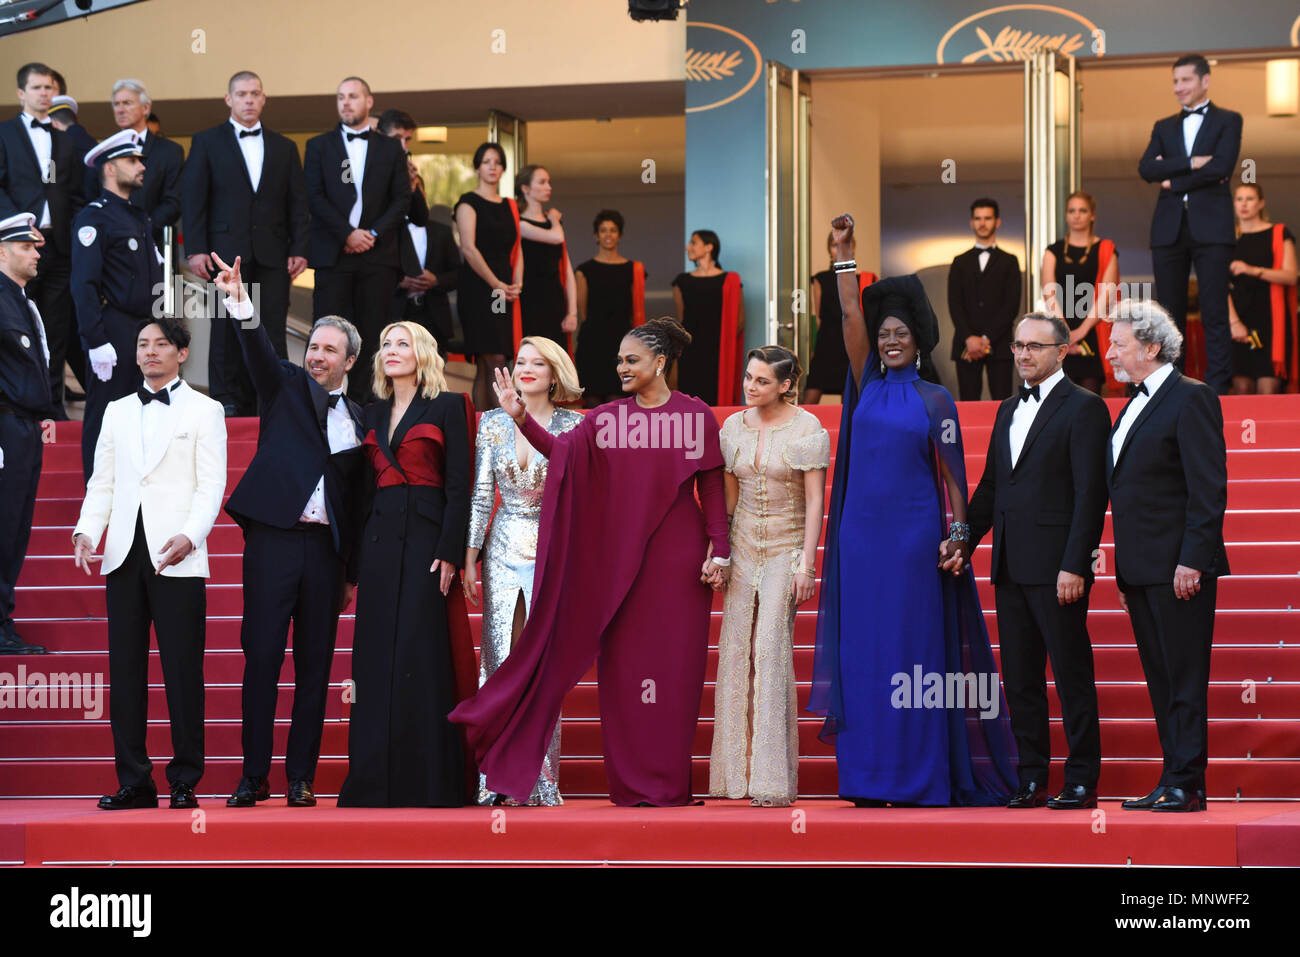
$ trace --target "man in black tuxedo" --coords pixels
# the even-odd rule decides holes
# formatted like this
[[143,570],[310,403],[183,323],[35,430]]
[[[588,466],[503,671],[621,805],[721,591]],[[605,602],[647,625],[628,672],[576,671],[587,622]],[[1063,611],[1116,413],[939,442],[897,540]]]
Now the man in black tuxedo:
[[49,372],[55,417],[67,419],[63,407],[65,362],[71,364],[75,377],[85,386],[84,356],[79,346],[70,282],[73,219],[85,204],[84,175],[73,139],[53,125],[48,114],[56,89],[53,69],[41,63],[28,63],[19,69],[17,77],[21,114],[0,124],[0,220],[25,212],[33,213],[44,240],[36,278],[28,285],[27,294],[37,305],[44,320],[49,346]]
[[[1194,265],[1198,280],[1198,298],[1206,348],[1206,383],[1219,394],[1228,394],[1231,381],[1231,342],[1228,305],[1229,266],[1235,242],[1233,201],[1228,182],[1237,164],[1243,125],[1241,114],[1215,106],[1209,99],[1210,67],[1203,55],[1191,54],[1178,58],[1173,69],[1173,91],[1182,108],[1179,114],[1156,121],[1138,169],[1144,181],[1161,184],[1150,233],[1156,299],[1170,311],[1180,333],[1185,333],[1190,268]],[[1181,370],[1186,358],[1180,355],[1176,363]]]
[[[244,280],[256,288],[257,313],[280,360],[287,358],[286,328],[291,282],[306,269],[309,214],[304,177],[296,145],[289,139],[262,126],[260,119],[266,100],[259,76],[244,70],[231,77],[225,99],[232,112],[228,121],[194,135],[184,173],[182,194],[185,229],[185,249],[190,268],[200,279],[209,280],[215,271],[209,252],[214,250],[228,263],[239,257]],[[227,415],[256,415],[256,399],[232,323],[214,320],[210,329],[209,394],[223,404]]]
[[350,606],[357,578],[356,564],[349,562],[359,517],[358,484],[367,467],[362,452],[361,409],[343,395],[343,380],[355,361],[360,339],[354,325],[338,317],[322,317],[313,327],[302,368],[277,357],[263,324],[253,322],[253,306],[240,279],[240,259],[227,266],[215,252],[215,284],[226,296],[225,303],[258,395],[261,411],[257,452],[226,504],[226,511],[244,528],[242,648],[245,656],[242,699],[243,775],[227,806],[248,808],[267,798],[279,677],[292,621],[295,691],[286,755],[289,806],[314,806],[313,781],[319,756],[329,677],[340,610]]
[[401,144],[406,152],[411,189],[411,200],[403,226],[399,233],[399,252],[402,276],[394,296],[390,315],[393,320],[413,320],[425,327],[433,335],[443,359],[447,356],[449,343],[454,333],[448,293],[455,289],[460,258],[450,225],[435,221],[429,214],[423,182],[410,158],[409,145],[416,131],[415,120],[408,114],[399,110],[386,110],[380,117],[378,131]]
[[[1061,365],[1069,348],[1070,331],[1064,320],[1033,312],[1020,321],[1012,348],[1024,386],[998,409],[983,473],[968,509],[972,550],[989,530],[993,531],[992,579],[995,589],[1002,674],[1019,756],[1020,788],[1008,807],[1096,808],[1101,756],[1098,711],[1092,652],[1086,621],[1094,560],[1102,532],[1106,507],[1104,452],[1111,421],[1103,400],[1067,379]],[[1050,657],[1068,745],[1064,789],[1049,801],[1047,789],[1051,754],[1045,664]]]
[[996,233],[1001,224],[998,203],[990,198],[979,198],[971,204],[971,226],[976,238],[975,246],[954,258],[948,276],[948,304],[955,331],[951,354],[956,366],[960,400],[980,400],[986,368],[991,399],[1005,399],[1012,394],[1012,357],[1008,351],[1021,299],[1021,275],[1017,257],[996,247]]
[[154,239],[159,251],[163,249],[164,227],[178,225],[182,209],[181,182],[185,153],[180,145],[158,134],[149,131],[147,122],[150,111],[151,99],[143,83],[135,79],[120,79],[113,85],[112,104],[115,122],[120,129],[133,130],[142,149],[146,172],[143,186],[132,195],[130,202],[148,213],[154,229]]
[[1204,811],[1207,756],[1207,698],[1218,577],[1230,574],[1223,536],[1223,523],[1227,500],[1227,468],[1222,413],[1217,395],[1205,384],[1185,376],[1172,364],[1184,341],[1169,314],[1153,301],[1122,300],[1114,315],[1108,357],[1120,381],[1132,382],[1133,397],[1120,413],[1110,437],[1107,464],[1115,543],[1116,575],[1122,603],[1129,613],[1153,708],[1164,759],[1162,775],[1155,789],[1143,798],[1124,802],[1124,808],[1164,811]]
[[363,339],[354,375],[348,381],[348,396],[363,402],[370,396],[373,357],[400,274],[398,235],[410,205],[410,178],[403,150],[398,142],[370,131],[369,112],[374,103],[368,85],[361,78],[349,77],[341,83],[336,94],[340,126],[307,141],[304,166],[311,213],[309,263],[315,271],[314,316],[343,315],[357,326]]

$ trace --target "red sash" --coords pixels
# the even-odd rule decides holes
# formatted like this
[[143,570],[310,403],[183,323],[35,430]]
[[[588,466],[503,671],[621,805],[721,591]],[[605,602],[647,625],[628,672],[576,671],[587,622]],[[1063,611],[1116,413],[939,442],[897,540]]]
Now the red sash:
[[[561,242],[561,255],[558,266],[559,278],[561,288],[567,293],[567,277],[569,260],[567,252],[567,242]],[[565,333],[565,346],[571,360],[574,356],[573,341],[573,337],[572,333]],[[567,307],[567,294],[566,296],[566,309]]]
[[869,272],[863,272],[858,274],[859,290],[860,294],[869,286],[880,279],[876,274]]
[[[506,201],[509,205],[513,218],[516,231],[516,238],[510,254],[510,262],[511,276],[506,280],[508,284],[513,284],[515,271],[520,260],[522,232],[520,222],[520,217],[516,202],[513,198],[507,198]],[[520,301],[516,299],[511,305],[513,354],[517,354],[522,336],[522,322]]]
[[632,308],[632,326],[641,326],[646,322],[645,307],[645,271],[644,264],[638,261],[633,261]]
[[[1112,394],[1120,394],[1122,384],[1116,379],[1114,368],[1105,358],[1109,348],[1110,336],[1110,324],[1101,310],[1100,291],[1103,287],[1105,274],[1111,260],[1114,256],[1114,243],[1107,239],[1101,239],[1098,249],[1098,266],[1096,286],[1094,290],[1094,299],[1098,312],[1099,320],[1096,326],[1099,353],[1102,363],[1107,390]],[[1118,271],[1117,273],[1116,288],[1107,290],[1112,297],[1118,295]],[[1112,308],[1116,303],[1107,298],[1108,306]]]
[[[1270,282],[1270,295],[1272,319],[1272,337],[1271,350],[1274,375],[1287,379],[1287,392],[1300,392],[1300,337],[1297,325],[1297,287]],[[1283,268],[1285,243],[1284,236],[1284,224],[1278,223],[1272,226],[1273,269]],[[1290,336],[1290,349],[1286,348],[1288,332]]]
[[738,340],[737,329],[739,318],[741,283],[737,272],[725,272],[722,294],[720,347],[719,353],[717,406],[735,406],[738,372],[743,342]]

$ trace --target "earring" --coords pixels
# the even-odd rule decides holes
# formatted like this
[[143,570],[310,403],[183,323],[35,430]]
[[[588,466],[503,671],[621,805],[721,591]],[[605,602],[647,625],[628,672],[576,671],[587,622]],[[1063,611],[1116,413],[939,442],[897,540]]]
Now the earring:
[[883,375],[886,371],[886,368],[883,358],[880,362],[880,370]]
[[915,365],[918,371],[921,366],[921,358],[919,352],[919,350],[915,358]]
[[663,369],[662,365],[656,369],[656,373],[655,373],[657,377],[662,375]]
[[556,387],[554,383],[552,383],[549,388],[548,392],[548,396],[553,396],[555,392]]

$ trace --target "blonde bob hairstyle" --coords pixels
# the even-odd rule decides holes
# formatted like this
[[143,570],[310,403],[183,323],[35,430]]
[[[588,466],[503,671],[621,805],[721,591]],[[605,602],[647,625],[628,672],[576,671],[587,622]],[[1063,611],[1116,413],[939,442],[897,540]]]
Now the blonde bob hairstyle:
[[530,345],[538,351],[549,367],[552,380],[552,387],[549,397],[554,404],[565,404],[575,402],[580,399],[584,390],[579,383],[578,375],[571,359],[566,350],[550,338],[538,336],[529,336],[521,339],[520,346]]
[[384,372],[383,363],[382,344],[396,328],[405,329],[410,338],[416,362],[417,391],[423,398],[432,399],[447,388],[444,372],[445,362],[438,353],[437,344],[432,335],[422,326],[417,323],[404,321],[388,324],[379,336],[379,347],[374,356],[372,390],[379,399],[386,400],[393,396],[392,379]]

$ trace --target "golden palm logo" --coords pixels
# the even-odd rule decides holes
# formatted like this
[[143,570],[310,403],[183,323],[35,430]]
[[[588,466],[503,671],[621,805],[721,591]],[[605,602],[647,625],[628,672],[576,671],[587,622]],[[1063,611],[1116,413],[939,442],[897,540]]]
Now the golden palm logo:
[[[756,45],[746,36],[730,27],[697,21],[688,23],[688,47],[685,54],[684,73],[689,85],[687,114],[716,108],[732,102],[753,88],[761,73],[762,58]],[[700,90],[698,95],[691,90]],[[711,102],[698,102],[707,99]]]
[[1065,54],[1072,54],[1084,46],[1085,40],[1080,32],[1068,37],[1064,33],[1053,36],[1039,34],[1004,26],[993,39],[982,27],[975,27],[975,32],[985,47],[963,56],[961,63],[973,63],[985,58],[999,62],[1005,62],[1027,59],[1040,50],[1053,50]]
[[935,57],[938,63],[952,62],[971,63],[982,61],[1009,62],[1028,59],[1040,51],[1051,50],[1064,54],[1091,53],[1098,57],[1105,56],[1105,33],[1084,15],[1057,6],[1035,3],[1014,3],[989,8],[964,18],[948,29],[939,42]]
[[694,81],[709,81],[733,76],[737,67],[741,65],[744,59],[739,51],[702,52],[689,48],[686,52],[685,69],[687,79]]

